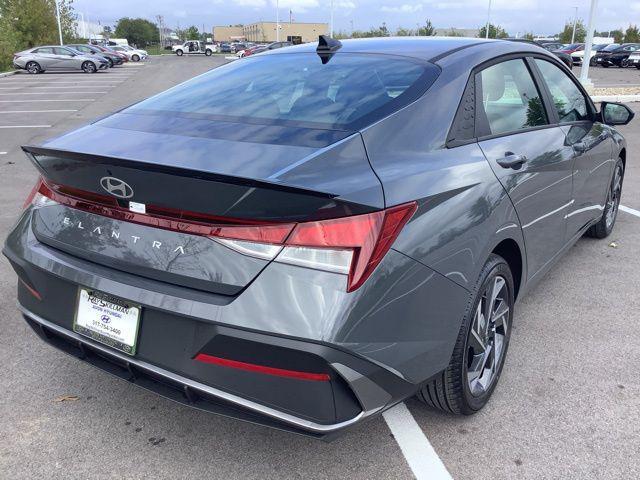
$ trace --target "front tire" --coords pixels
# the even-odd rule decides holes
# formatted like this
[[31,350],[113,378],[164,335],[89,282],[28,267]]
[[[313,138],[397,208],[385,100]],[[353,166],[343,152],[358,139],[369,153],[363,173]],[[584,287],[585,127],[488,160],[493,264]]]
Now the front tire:
[[109,68],[113,68],[114,67],[114,63],[112,59],[111,58],[107,58],[108,62],[108,64]]
[[620,158],[618,158],[614,170],[605,205],[601,219],[587,230],[586,235],[590,237],[601,239],[605,238],[610,235],[614,227],[618,212],[622,190],[622,186],[624,177],[624,164]]
[[26,69],[28,73],[33,74],[38,74],[42,72],[42,70],[40,66],[37,62],[33,61],[31,61],[26,64],[25,70]]
[[510,338],[513,315],[514,295],[514,283],[510,268],[502,257],[492,254],[484,265],[474,289],[463,320],[449,365],[446,369],[433,380],[424,386],[417,395],[419,399],[429,406],[449,413],[467,415],[474,414],[485,406],[492,394],[498,382],[504,363]]
[[132,56],[132,60],[135,62],[139,62],[140,60],[140,59],[139,55],[135,54]]
[[87,61],[82,64],[82,68],[83,72],[88,73],[96,73],[97,69],[96,65],[89,61]]

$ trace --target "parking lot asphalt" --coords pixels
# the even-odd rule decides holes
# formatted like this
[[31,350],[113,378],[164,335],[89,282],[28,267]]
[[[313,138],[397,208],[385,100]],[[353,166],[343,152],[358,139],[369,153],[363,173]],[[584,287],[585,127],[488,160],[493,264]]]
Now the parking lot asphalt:
[[[626,68],[611,67],[607,68],[599,67],[589,67],[589,77],[593,82],[595,87],[636,87],[640,86],[640,70],[632,67]],[[579,77],[581,68],[580,66],[574,66],[572,72]]]
[[[405,402],[409,412],[454,479],[631,479],[640,477],[640,350],[637,337],[640,306],[640,217],[620,211],[613,235],[607,240],[581,239],[531,293],[517,304],[510,349],[501,381],[489,405],[475,417],[453,417],[426,409],[416,399]],[[16,277],[5,258],[0,263],[0,439],[0,478],[24,479],[149,478],[273,479],[307,478],[402,479],[414,477],[401,444],[383,418],[377,418],[359,426],[329,444],[212,415],[181,406],[104,374],[43,344],[24,323],[15,307]],[[20,128],[0,128],[0,235],[4,240],[37,176],[18,146],[36,143],[107,114],[220,64],[224,59],[213,57],[158,57],[141,66],[125,67],[97,74],[16,75],[0,79],[0,98],[0,125]],[[628,156],[622,204],[640,211],[640,117],[621,129],[628,141]],[[62,112],[23,112],[27,110],[74,110]],[[96,87],[88,84],[95,81],[108,82]],[[427,474],[419,478],[443,478]],[[640,104],[631,104],[640,114]]]

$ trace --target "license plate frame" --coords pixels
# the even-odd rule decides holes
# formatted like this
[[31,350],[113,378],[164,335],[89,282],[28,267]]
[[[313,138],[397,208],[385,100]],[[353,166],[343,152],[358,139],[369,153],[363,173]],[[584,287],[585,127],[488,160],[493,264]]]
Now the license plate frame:
[[131,356],[136,355],[142,309],[140,305],[106,293],[83,287],[79,287],[77,297],[72,331]]

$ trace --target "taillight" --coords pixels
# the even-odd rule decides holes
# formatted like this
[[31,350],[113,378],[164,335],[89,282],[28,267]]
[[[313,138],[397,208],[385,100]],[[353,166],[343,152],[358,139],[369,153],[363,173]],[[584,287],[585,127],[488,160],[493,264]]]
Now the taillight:
[[410,220],[417,209],[416,201],[367,214],[319,221],[296,223],[278,223],[229,218],[145,204],[145,213],[130,210],[122,206],[112,197],[40,181],[26,202],[42,206],[56,203],[92,213],[131,222],[184,233],[208,237],[242,254],[281,263],[348,275],[347,292],[354,291],[364,283],[386,254],[406,223]]
[[383,258],[402,229],[416,211],[417,204],[412,202],[373,213],[322,221],[297,224],[276,261],[325,270],[348,274],[347,292],[355,290],[363,284]]

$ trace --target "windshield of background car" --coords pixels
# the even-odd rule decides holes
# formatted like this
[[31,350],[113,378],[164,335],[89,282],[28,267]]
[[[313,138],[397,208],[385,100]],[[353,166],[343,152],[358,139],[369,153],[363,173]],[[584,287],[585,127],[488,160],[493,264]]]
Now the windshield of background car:
[[436,79],[440,70],[435,65],[406,57],[372,54],[336,53],[325,65],[317,54],[313,52],[269,55],[250,57],[213,70],[127,109],[125,113],[167,114],[224,121],[298,126],[316,128],[354,130],[378,120],[416,99],[426,91]]
[[618,44],[610,44],[603,48],[603,51],[612,51],[617,49],[621,46]]

